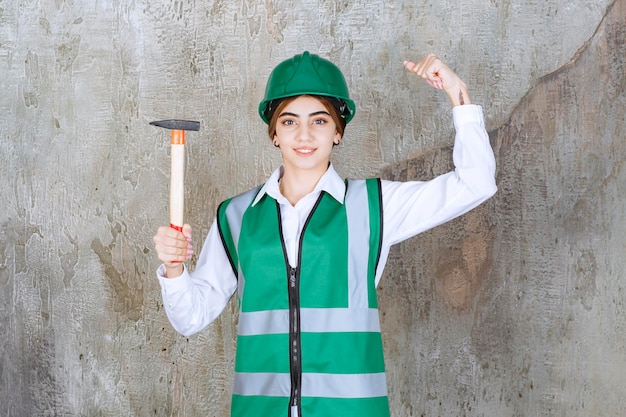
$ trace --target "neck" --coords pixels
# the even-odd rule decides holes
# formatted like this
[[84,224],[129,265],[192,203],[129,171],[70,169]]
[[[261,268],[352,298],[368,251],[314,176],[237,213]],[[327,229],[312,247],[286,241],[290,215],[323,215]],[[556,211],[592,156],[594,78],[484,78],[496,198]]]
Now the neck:
[[300,199],[314,190],[320,179],[324,174],[326,172],[327,168],[323,171],[316,170],[308,171],[304,171],[300,170],[296,171],[292,171],[285,167],[283,176],[280,180],[280,190],[284,197],[294,206],[295,206]]

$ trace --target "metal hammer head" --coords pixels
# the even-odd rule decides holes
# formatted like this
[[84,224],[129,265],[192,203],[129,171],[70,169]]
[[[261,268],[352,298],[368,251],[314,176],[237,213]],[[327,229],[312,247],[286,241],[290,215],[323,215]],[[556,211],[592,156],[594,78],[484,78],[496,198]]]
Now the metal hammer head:
[[185,131],[198,131],[200,126],[200,122],[196,121],[192,121],[175,119],[169,119],[171,120],[166,120],[150,122],[150,124],[156,126],[165,128],[171,130],[171,145],[185,145]]
[[172,119],[168,120],[154,121],[149,123],[152,125],[169,129],[174,130],[199,131],[200,126],[200,122],[196,121],[192,121],[176,119]]

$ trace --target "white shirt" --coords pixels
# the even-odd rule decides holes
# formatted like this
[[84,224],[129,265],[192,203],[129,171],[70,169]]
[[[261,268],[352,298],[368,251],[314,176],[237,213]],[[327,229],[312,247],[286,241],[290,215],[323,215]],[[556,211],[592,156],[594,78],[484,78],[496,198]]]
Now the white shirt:
[[[484,125],[482,108],[476,104],[453,107],[453,117],[456,133],[453,154],[455,170],[428,181],[397,182],[382,180],[383,232],[381,257],[376,274],[376,286],[380,280],[391,246],[463,214],[482,203],[496,192],[495,176],[495,160]],[[157,275],[160,282],[165,309],[172,326],[181,334],[190,335],[203,329],[220,314],[237,288],[237,282],[221,241],[215,219],[204,244],[194,271],[190,273],[186,268],[180,277],[166,279],[164,265],[159,266]],[[283,171],[282,166],[274,171],[260,191],[253,204],[265,193],[280,203],[283,236],[287,250],[289,263],[294,267],[297,263],[297,246],[304,223],[321,191],[325,191],[340,202],[344,202],[345,184],[331,164],[312,192],[292,206],[279,190],[279,182]]]

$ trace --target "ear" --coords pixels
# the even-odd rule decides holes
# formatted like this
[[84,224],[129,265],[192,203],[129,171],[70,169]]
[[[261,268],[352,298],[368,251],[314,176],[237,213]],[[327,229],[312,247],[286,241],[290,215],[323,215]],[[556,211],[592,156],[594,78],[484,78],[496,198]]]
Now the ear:
[[333,141],[335,145],[339,145],[341,141],[342,137],[342,135],[337,131],[336,133]]

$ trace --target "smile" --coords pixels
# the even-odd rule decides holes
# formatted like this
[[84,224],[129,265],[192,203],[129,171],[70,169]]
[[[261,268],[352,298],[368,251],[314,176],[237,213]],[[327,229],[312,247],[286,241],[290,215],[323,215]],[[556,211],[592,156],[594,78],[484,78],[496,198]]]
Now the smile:
[[296,153],[303,154],[310,154],[314,152],[315,150],[316,149],[306,148],[297,148],[299,149],[294,149]]

